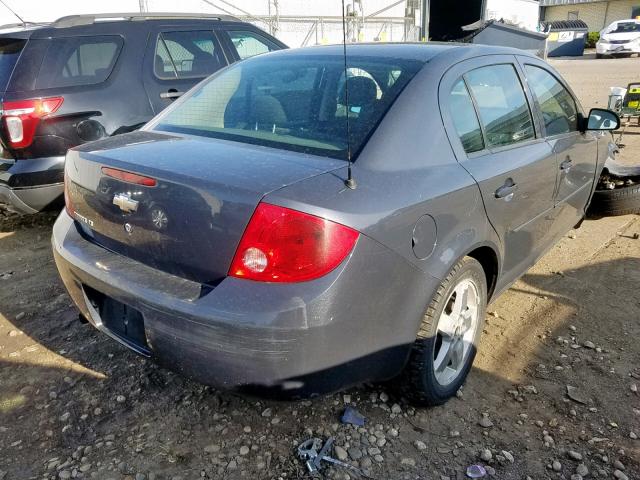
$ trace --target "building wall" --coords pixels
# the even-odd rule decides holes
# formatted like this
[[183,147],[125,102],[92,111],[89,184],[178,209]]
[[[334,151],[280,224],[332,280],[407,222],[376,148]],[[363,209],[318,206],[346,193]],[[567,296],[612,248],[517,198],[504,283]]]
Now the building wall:
[[569,19],[569,12],[578,12],[578,19],[583,20],[589,27],[589,31],[600,31],[614,21],[631,18],[632,7],[640,7],[640,0],[612,0],[600,2],[546,7],[544,15],[544,21],[566,20]]

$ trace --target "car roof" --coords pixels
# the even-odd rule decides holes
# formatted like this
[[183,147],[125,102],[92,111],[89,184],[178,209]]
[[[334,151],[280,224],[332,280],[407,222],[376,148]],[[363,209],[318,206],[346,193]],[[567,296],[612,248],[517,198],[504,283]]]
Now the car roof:
[[[451,42],[404,42],[384,43],[368,43],[346,44],[347,55],[356,55],[366,57],[394,58],[427,62],[444,53],[456,53],[456,58],[490,55],[497,55],[501,54],[533,56],[526,51],[509,47],[505,47]],[[323,45],[284,50],[269,53],[268,56],[342,56],[344,52],[344,47],[341,43],[333,45]]]
[[146,24],[153,23],[173,24],[177,25],[218,22],[247,23],[230,15],[190,13],[174,13],[156,12],[150,13],[126,12],[124,13],[108,13],[72,15],[62,17],[52,22],[32,22],[16,23],[0,26],[0,36],[8,36],[22,38],[39,38],[66,34],[67,29],[73,29],[83,33],[94,25],[123,24],[130,25],[135,28],[142,22]]

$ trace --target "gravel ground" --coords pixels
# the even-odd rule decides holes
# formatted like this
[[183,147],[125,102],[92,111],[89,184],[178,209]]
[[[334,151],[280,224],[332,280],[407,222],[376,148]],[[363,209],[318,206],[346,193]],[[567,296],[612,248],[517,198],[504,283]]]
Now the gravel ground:
[[[595,478],[640,479],[640,321],[640,239],[640,218],[632,216],[586,221],[580,230],[570,233],[507,292],[491,304],[476,364],[459,396],[441,408],[413,408],[384,385],[367,385],[318,399],[289,403],[260,400],[213,390],[169,372],[133,354],[80,322],[56,274],[49,243],[53,214],[19,218],[0,212],[0,480],[88,478],[126,480],[219,478],[232,479],[305,479],[304,467],[294,454],[295,445],[311,436],[336,437],[336,456],[359,466],[375,479],[462,479],[469,464],[483,464],[491,477],[505,479],[570,479]],[[609,87],[638,79],[640,59],[615,60],[557,60],[553,62],[572,83],[585,106],[605,105]],[[368,420],[363,428],[341,425],[338,419],[347,404],[356,407]],[[325,471],[329,478],[355,478],[354,474],[338,468]],[[623,153],[631,160],[640,147],[630,141]]]

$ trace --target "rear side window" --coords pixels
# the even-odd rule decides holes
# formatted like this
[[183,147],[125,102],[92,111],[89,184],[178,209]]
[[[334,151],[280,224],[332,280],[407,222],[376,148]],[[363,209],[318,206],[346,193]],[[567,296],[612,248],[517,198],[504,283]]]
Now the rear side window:
[[486,66],[469,72],[465,76],[466,82],[476,102],[480,118],[485,131],[485,139],[487,147],[496,147],[505,146],[535,138],[535,134],[530,110],[521,84],[515,69],[511,64]]
[[161,79],[172,79],[204,77],[214,73],[225,65],[218,42],[211,31],[177,31],[175,32],[164,32],[158,35],[155,52],[154,71],[156,76]]
[[543,117],[547,137],[579,130],[578,129],[578,117],[576,104],[572,96],[562,84],[550,73],[542,68],[530,65],[526,65],[525,69],[527,77],[527,82],[535,98]]
[[277,45],[263,36],[251,31],[228,31],[227,33],[231,40],[240,58],[242,59],[280,49]]
[[460,79],[454,86],[451,91],[449,99],[449,104],[451,116],[457,133],[463,146],[464,150],[468,153],[479,151],[484,149],[484,143],[480,126],[473,103],[463,79]]
[[111,74],[123,45],[123,39],[118,36],[94,36],[86,37],[77,37],[56,38],[52,39],[43,60],[36,82],[36,89],[54,88],[96,84],[104,82]]
[[2,38],[4,39],[0,39],[0,91],[5,91],[13,70],[23,48],[27,40],[19,39]]

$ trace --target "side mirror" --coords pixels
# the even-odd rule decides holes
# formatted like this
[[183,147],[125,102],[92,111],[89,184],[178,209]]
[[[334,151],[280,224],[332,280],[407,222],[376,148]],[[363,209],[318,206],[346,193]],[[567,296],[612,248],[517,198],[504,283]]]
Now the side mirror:
[[586,130],[597,131],[611,131],[619,129],[620,125],[620,120],[617,114],[610,110],[595,108],[590,111],[587,121]]

